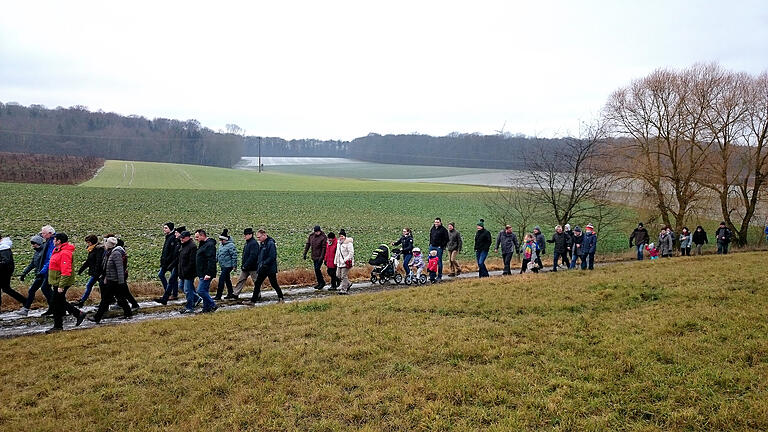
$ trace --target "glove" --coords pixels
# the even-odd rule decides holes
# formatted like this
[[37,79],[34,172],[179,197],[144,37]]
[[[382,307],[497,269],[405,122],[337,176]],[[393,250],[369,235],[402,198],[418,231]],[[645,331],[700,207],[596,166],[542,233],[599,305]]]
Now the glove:
[[303,256],[304,261],[305,260],[307,259],[307,255],[305,253]]
[[24,282],[26,275],[27,274],[22,274],[19,276],[19,280],[22,282]]

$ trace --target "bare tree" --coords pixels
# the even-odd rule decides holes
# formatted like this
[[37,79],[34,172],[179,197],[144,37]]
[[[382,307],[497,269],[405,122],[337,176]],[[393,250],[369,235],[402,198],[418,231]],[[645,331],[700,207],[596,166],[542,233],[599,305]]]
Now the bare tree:
[[519,179],[508,178],[509,187],[498,187],[493,194],[487,194],[486,206],[493,220],[503,226],[508,224],[512,226],[519,235],[524,235],[533,224],[535,220],[539,220],[543,215],[543,208],[542,204],[534,193],[529,189],[520,188]]
[[525,157],[527,170],[531,180],[531,185],[539,199],[551,209],[558,224],[564,225],[574,218],[591,216],[599,205],[597,199],[600,192],[604,190],[609,174],[602,160],[602,145],[604,144],[605,130],[602,123],[598,122],[585,126],[579,138],[565,138],[563,146],[553,147],[542,145],[532,155]]

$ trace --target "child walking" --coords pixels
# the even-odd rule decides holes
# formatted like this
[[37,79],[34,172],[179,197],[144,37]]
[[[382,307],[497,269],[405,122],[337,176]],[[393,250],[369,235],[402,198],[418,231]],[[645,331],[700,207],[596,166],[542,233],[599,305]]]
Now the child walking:
[[429,257],[428,264],[427,268],[429,272],[429,279],[431,283],[436,283],[437,279],[438,264],[439,260],[437,250],[432,249],[429,253]]
[[522,252],[523,259],[520,273],[522,274],[526,272],[526,270],[531,270],[535,273],[538,273],[539,268],[536,262],[538,256],[537,251],[538,247],[535,241],[535,237],[530,233],[525,235],[525,244],[523,245]]

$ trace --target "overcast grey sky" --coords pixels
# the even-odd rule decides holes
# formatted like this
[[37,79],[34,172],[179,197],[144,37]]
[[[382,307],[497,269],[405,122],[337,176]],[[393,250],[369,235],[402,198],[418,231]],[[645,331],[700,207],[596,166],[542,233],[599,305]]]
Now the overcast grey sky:
[[285,1],[260,2],[107,2],[53,1],[5,2],[0,13],[0,101],[59,106],[85,105],[91,109],[146,116],[196,120],[215,130],[229,123],[239,124],[249,135],[349,139],[373,132],[446,134],[454,131],[492,133],[506,122],[505,131],[542,136],[557,136],[578,131],[578,123],[596,117],[612,91],[660,67],[682,68],[697,62],[717,61],[728,69],[757,73],[768,69],[768,1],[558,1],[536,2],[486,1]]

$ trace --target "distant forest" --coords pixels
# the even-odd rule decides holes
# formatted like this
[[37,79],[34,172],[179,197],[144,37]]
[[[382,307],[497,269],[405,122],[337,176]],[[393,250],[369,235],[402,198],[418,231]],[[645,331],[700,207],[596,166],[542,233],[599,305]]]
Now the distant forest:
[[99,157],[97,158],[166,162],[230,167],[239,161],[243,151],[243,137],[233,134],[218,133],[201,126],[197,120],[182,121],[159,118],[151,120],[138,116],[123,116],[115,113],[93,112],[82,106],[50,109],[40,105],[25,107],[15,103],[0,103],[0,151]]
[[556,147],[562,144],[562,140],[499,135],[457,134],[441,137],[417,134],[397,135],[381,135],[373,133],[350,141],[305,139],[287,140],[276,137],[243,137],[237,134],[241,129],[235,125],[227,125],[227,130],[235,133],[217,132],[204,127],[196,120],[183,121],[160,118],[150,120],[139,116],[127,116],[99,111],[93,112],[82,106],[50,109],[40,105],[24,106],[11,102],[6,104],[0,103],[0,151],[98,157],[96,158],[164,162],[229,167],[234,166],[242,156],[258,156],[260,146],[262,156],[342,157],[381,163],[511,169],[525,169],[524,154],[543,147]]

